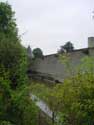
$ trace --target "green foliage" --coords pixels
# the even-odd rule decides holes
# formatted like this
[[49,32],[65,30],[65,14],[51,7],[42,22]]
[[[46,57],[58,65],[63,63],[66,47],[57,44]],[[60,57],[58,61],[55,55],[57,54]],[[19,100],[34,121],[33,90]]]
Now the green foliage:
[[81,62],[81,70],[79,70],[79,72],[73,76],[67,79],[62,83],[64,84],[57,84],[52,88],[48,88],[47,86],[43,85],[35,85],[35,86],[32,92],[34,92],[34,94],[38,93],[37,96],[39,95],[39,97],[45,101],[53,112],[54,112],[55,116],[54,116],[56,120],[56,116],[58,117],[57,121],[58,125],[60,125],[60,123],[66,125],[93,125],[94,123],[94,75],[93,71],[94,65],[93,57],[85,57]]
[[74,49],[73,44],[70,42],[68,42],[63,46],[66,51],[69,52],[73,51]]
[[28,80],[26,72],[27,72],[27,54],[26,50],[20,43],[20,39],[19,39],[16,25],[14,17],[14,13],[11,8],[11,6],[7,3],[0,2],[0,121],[1,121],[0,125],[37,125],[37,112],[38,110],[34,103],[31,100],[29,94]]
[[7,121],[7,115],[9,107],[10,109],[11,101],[11,94],[10,81],[8,75],[7,71],[6,73],[5,70],[5,69],[3,65],[1,65],[0,68],[0,120],[5,120],[6,119]]
[[[81,64],[77,73],[77,74],[65,80],[63,84],[58,84],[52,88],[49,88],[44,85],[38,85],[40,84],[32,85],[31,89],[29,88],[28,81],[26,74],[27,68],[27,56],[26,49],[20,44],[20,40],[17,34],[17,30],[15,21],[14,17],[14,13],[11,9],[11,7],[8,3],[4,3],[0,2],[0,120],[2,124],[7,125],[13,124],[14,125],[37,125],[38,109],[30,98],[30,92],[31,92],[40,98],[47,103],[49,107],[52,111],[54,114],[53,122],[55,120],[54,119],[58,118],[58,125],[60,121],[62,123],[65,125],[93,125],[94,123],[94,58],[85,57],[81,62]],[[44,56],[43,55],[42,51],[38,48],[32,51],[36,59],[37,58],[41,58]],[[72,70],[71,66],[68,61],[70,58],[63,57],[63,61],[70,70],[71,72]],[[69,43],[68,44],[69,48],[68,52],[73,49],[72,45],[70,48]]]
[[13,35],[14,37],[17,36],[17,30],[15,21],[14,16],[14,12],[12,10],[11,6],[6,2],[7,3],[0,2],[0,32],[3,32],[7,35]]
[[56,91],[54,91],[54,88],[50,88],[45,85],[41,84],[40,84],[36,83],[38,84],[33,84],[31,87],[31,89],[32,93],[38,97],[42,100],[47,104],[49,108],[53,113],[54,114],[52,118],[52,124],[56,123],[55,122],[55,118],[56,120],[57,113],[59,110],[58,111],[59,105],[59,99],[56,95]]
[[43,57],[43,53],[41,49],[39,48],[35,48],[33,51],[34,58],[42,58]]
[[94,71],[94,57],[84,56],[86,57],[82,58],[81,63],[78,67],[79,71],[85,73],[92,73],[93,75]]
[[[93,83],[94,79],[94,76],[89,75],[85,74],[83,75],[78,76],[80,75],[78,75],[75,77],[71,79],[65,81],[63,85],[64,86],[60,85],[58,86],[57,84],[55,91],[57,91],[57,93],[59,93],[58,99],[60,99],[61,105],[61,110],[59,111],[62,111],[63,117],[62,119],[65,124],[68,125],[73,124],[71,125],[75,124],[80,125],[86,124],[84,125],[93,125],[94,121],[92,120],[94,119],[93,116],[94,110],[93,112],[94,104],[93,100],[94,96],[93,98],[94,87]],[[89,81],[90,79],[91,81]],[[92,80],[91,79],[92,77]]]
[[[11,30],[7,29],[5,30],[9,30],[6,34],[4,27],[5,26],[2,26],[2,31],[0,33],[0,64],[4,65],[5,68],[8,73],[9,71],[9,78],[11,82],[11,87],[14,89],[18,86],[26,82],[26,78],[27,80],[25,73],[26,75],[27,60],[27,56],[26,49],[20,44],[20,40],[17,34],[18,33],[14,33],[17,28],[16,29],[16,24],[15,26],[14,28],[13,25],[17,23],[15,23],[14,16],[14,12],[12,12],[11,7],[11,6],[7,4],[9,3],[2,3],[1,1],[0,5],[0,9],[3,11],[1,17],[2,21],[3,20],[2,18],[3,18],[3,14],[5,14],[5,17],[8,18],[9,18],[7,25],[7,28],[12,28]],[[2,22],[0,23],[3,23],[3,21]],[[11,25],[10,23],[11,21]],[[1,24],[3,25],[5,24],[3,24]]]
[[70,52],[74,50],[74,46],[73,45],[70,41],[65,44],[66,45],[61,46],[59,52],[58,50],[59,53]]
[[[59,54],[59,59],[61,64],[62,63],[63,64],[65,73],[67,77],[74,76],[78,69],[78,65],[76,68],[72,63],[72,60],[70,54],[71,53],[62,53],[64,54]],[[80,65],[79,67],[81,67]]]
[[15,123],[15,125],[17,124],[18,125],[30,125],[28,124],[33,125],[37,125],[37,121],[38,109],[35,105],[30,98],[29,92],[30,94],[30,92],[28,87],[22,86],[24,87],[22,87],[14,92],[13,93],[12,98],[12,102],[13,102],[11,107],[12,107],[9,112],[9,115],[12,117],[9,117],[13,120],[11,122]]
[[[9,121],[14,125],[28,125],[26,124],[34,125],[32,124],[37,125],[38,120],[37,122],[38,109],[35,105],[30,98],[30,94],[29,96],[30,91],[29,86],[25,87],[27,86],[23,84],[23,85],[14,91],[15,90],[11,90],[10,84],[10,80],[8,78],[8,73],[5,72],[5,69],[2,65],[0,69],[0,71],[3,71],[1,72],[0,73],[0,120],[5,121],[3,120]],[[6,122],[2,123],[5,124],[5,123]]]
[[0,121],[0,125],[14,125],[12,124],[8,121]]

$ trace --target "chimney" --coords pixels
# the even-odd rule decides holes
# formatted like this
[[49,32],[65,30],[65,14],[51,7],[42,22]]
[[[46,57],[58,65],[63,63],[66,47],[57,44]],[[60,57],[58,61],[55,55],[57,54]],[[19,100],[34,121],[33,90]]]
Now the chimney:
[[88,48],[93,48],[94,46],[94,37],[88,37]]

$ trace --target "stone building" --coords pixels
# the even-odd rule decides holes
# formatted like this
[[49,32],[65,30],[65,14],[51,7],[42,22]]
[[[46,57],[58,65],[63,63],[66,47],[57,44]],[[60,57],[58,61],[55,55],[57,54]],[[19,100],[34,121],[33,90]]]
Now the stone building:
[[[72,51],[73,52],[65,53],[61,54],[63,55],[67,55],[69,58],[69,62],[72,68],[71,71],[71,73],[68,73],[65,66],[61,61],[58,54],[55,54],[44,56],[44,58],[40,59],[40,58],[35,60],[34,63],[31,65],[32,77],[34,73],[34,76],[40,79],[45,79],[49,81],[62,82],[63,82],[64,79],[70,75],[74,75],[72,74],[72,70],[74,70],[77,65],[80,64],[82,58],[86,56],[94,56],[94,37],[89,37],[88,40],[88,48],[81,49]],[[38,75],[35,75],[36,74]]]

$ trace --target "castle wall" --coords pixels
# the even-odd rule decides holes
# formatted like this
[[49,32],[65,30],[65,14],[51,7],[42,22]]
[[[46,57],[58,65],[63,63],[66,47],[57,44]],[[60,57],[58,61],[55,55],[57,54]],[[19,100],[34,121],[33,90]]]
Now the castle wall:
[[77,50],[67,54],[69,58],[69,64],[70,64],[72,68],[69,70],[68,66],[66,70],[64,63],[63,65],[62,62],[60,60],[59,56],[55,54],[46,56],[42,59],[36,59],[33,66],[32,67],[33,70],[44,74],[48,74],[52,77],[62,82],[64,79],[65,78],[69,76],[70,75],[74,75],[71,73],[74,73],[75,67],[79,64],[80,64],[81,59],[86,56],[89,55],[94,55],[94,49],[84,49],[80,50]]

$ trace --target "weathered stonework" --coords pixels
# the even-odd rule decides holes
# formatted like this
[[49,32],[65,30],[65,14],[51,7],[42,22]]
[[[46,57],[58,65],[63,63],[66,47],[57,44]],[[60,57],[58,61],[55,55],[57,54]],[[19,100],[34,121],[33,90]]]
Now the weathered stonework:
[[[36,59],[33,64],[32,66],[31,64],[31,69],[32,71],[36,71],[37,72],[37,76],[43,78],[48,77],[49,81],[52,78],[56,80],[57,81],[63,82],[63,80],[67,77],[71,75],[73,75],[74,71],[78,64],[80,64],[82,58],[86,56],[94,56],[94,48],[92,47],[93,48],[88,48],[77,50],[75,50],[71,52],[66,54],[67,55],[69,56],[69,64],[70,64],[72,68],[70,70],[69,68],[70,72],[68,72],[68,67],[67,68],[67,69],[66,69],[64,64],[61,62],[58,54],[55,54],[44,56],[44,58],[40,59]],[[64,54],[65,53],[61,54],[64,55]]]

